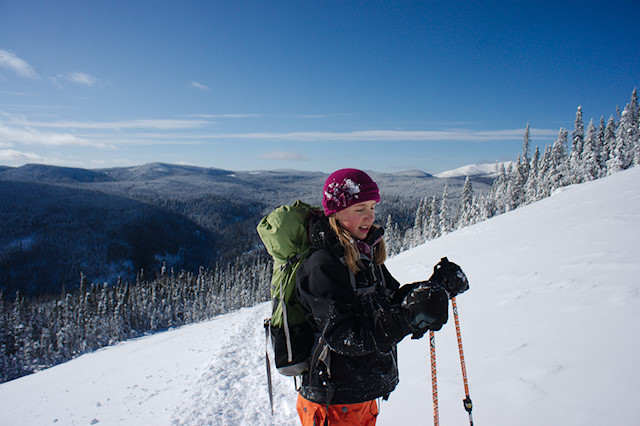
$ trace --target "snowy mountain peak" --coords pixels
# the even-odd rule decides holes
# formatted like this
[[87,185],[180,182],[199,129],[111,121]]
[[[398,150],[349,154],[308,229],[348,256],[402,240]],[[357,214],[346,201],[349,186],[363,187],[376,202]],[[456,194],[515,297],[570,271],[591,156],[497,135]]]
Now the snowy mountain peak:
[[447,171],[435,174],[434,176],[440,178],[452,178],[459,177],[463,178],[467,177],[474,178],[494,178],[498,176],[499,172],[499,168],[502,163],[506,167],[513,162],[507,160],[507,162],[497,163],[473,164]]

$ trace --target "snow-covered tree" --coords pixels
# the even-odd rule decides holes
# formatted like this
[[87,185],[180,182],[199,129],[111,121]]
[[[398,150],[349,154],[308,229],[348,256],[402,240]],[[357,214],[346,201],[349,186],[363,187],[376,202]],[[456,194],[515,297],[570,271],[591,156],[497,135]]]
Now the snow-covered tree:
[[569,154],[569,171],[571,183],[579,183],[583,181],[584,174],[583,165],[584,133],[584,125],[583,120],[582,107],[579,106],[576,113],[574,128],[572,139],[571,150]]
[[462,197],[460,205],[460,210],[458,223],[457,228],[459,229],[473,223],[476,215],[474,203],[475,202],[473,188],[472,184],[469,177],[467,175],[463,188],[462,193]]
[[600,121],[596,135],[597,144],[599,147],[599,154],[597,162],[598,166],[598,178],[606,175],[606,161],[608,157],[605,146],[605,129],[604,116],[601,116]]
[[606,170],[605,174],[608,175],[613,173],[614,168],[614,154],[616,147],[617,143],[616,136],[617,128],[617,124],[613,116],[610,116],[605,128],[604,137],[604,147],[603,154]]
[[558,135],[551,148],[549,163],[549,170],[550,192],[560,187],[570,184],[571,180],[569,174],[567,151],[566,150],[568,133],[565,129],[561,128]]
[[529,169],[530,161],[531,161],[530,154],[530,143],[531,139],[530,134],[530,127],[529,123],[527,123],[523,140],[523,144],[521,156],[521,160],[523,164],[525,178],[528,178]]
[[634,88],[629,105],[630,110],[631,114],[631,120],[637,123],[640,119],[640,108],[637,90],[637,88]]
[[438,220],[438,236],[445,235],[451,231],[451,221],[448,209],[449,209],[448,202],[449,204],[448,186],[445,184],[443,193],[440,205]]
[[551,171],[552,169],[551,161],[552,155],[552,145],[546,145],[544,151],[539,161],[538,174],[537,195],[536,199],[541,199],[549,196],[551,192],[552,182],[551,183],[552,175]]
[[428,204],[428,198],[424,198],[419,201],[415,215],[414,223],[412,231],[412,236],[413,240],[411,246],[413,247],[424,242],[424,230],[429,217]]
[[614,172],[625,170],[633,164],[635,154],[635,150],[638,138],[638,122],[633,120],[634,112],[629,103],[622,112],[620,120],[616,133],[616,143],[610,159],[610,169]]
[[525,186],[528,178],[530,167],[529,160],[525,161],[521,156],[519,156],[514,170],[510,177],[511,197],[511,209],[514,209],[525,203]]
[[388,252],[390,256],[400,253],[402,246],[402,239],[397,225],[389,213],[384,227],[385,231],[385,241]]
[[528,178],[525,184],[524,204],[528,204],[538,200],[538,187],[539,169],[539,165],[540,157],[539,148],[536,146],[535,150],[530,162]]
[[600,174],[599,160],[601,155],[601,149],[602,149],[597,136],[597,131],[592,118],[588,126],[584,142],[584,146],[582,160],[583,181],[590,181],[598,178]]
[[632,164],[635,166],[640,164],[640,107],[638,99],[637,88],[633,90],[631,101],[629,105],[630,107],[631,121],[633,124],[632,146],[633,157]]
[[440,215],[438,208],[438,201],[435,195],[431,197],[430,206],[430,213],[427,230],[426,237],[428,240],[436,238],[438,235],[438,223],[439,223],[438,219]]

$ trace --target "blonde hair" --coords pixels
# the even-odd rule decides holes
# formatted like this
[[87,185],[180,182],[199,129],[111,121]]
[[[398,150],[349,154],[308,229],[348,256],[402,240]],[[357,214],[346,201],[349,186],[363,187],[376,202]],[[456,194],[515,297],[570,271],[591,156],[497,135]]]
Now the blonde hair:
[[[360,258],[360,253],[352,236],[346,229],[341,226],[337,219],[335,214],[328,216],[330,228],[335,232],[338,237],[339,242],[343,249],[345,254],[345,261],[347,266],[355,275],[360,269],[358,265],[361,265]],[[386,247],[383,239],[378,242],[374,248],[373,259],[374,262],[379,265],[383,264],[386,259]],[[372,229],[377,229],[377,225],[372,225]]]

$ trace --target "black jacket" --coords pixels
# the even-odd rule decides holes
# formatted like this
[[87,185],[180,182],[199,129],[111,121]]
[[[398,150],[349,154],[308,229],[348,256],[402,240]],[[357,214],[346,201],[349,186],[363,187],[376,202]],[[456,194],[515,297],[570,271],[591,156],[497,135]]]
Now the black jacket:
[[348,268],[341,260],[344,253],[335,234],[330,228],[326,219],[313,217],[309,225],[310,239],[315,251],[303,261],[296,274],[297,298],[310,313],[307,318],[316,334],[317,341],[312,357],[310,371],[304,375],[300,392],[302,396],[311,401],[326,404],[345,404],[362,402],[389,395],[395,388],[398,382],[398,376],[396,344],[411,332],[407,319],[407,311],[399,304],[410,286],[405,286],[399,291],[400,286],[384,265],[377,266],[368,257],[363,256],[361,270],[354,276],[357,289],[366,289],[363,294],[356,294]]

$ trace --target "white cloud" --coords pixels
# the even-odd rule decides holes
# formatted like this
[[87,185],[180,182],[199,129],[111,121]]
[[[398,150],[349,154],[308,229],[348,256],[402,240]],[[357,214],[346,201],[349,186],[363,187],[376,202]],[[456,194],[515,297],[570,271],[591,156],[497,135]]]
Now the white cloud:
[[17,151],[18,150],[0,150],[0,161],[2,162],[16,164],[14,163],[37,162],[44,162],[44,158],[34,153]]
[[14,53],[4,50],[0,50],[0,67],[11,70],[21,77],[34,79],[39,77],[38,74],[29,63],[18,57]]
[[67,133],[59,133],[48,131],[44,131],[28,128],[14,128],[0,124],[0,141],[6,143],[48,146],[92,146],[98,148],[108,148],[109,146],[103,143],[83,138]]
[[[437,131],[408,131],[386,130],[368,130],[345,132],[270,132],[234,133],[210,134],[202,137],[221,139],[286,140],[303,141],[450,141],[476,141],[517,140],[523,137],[524,129],[514,129],[482,131],[459,129]],[[557,130],[533,129],[531,134],[540,137],[551,137],[557,135]]]
[[191,87],[202,90],[209,90],[211,89],[207,86],[198,82],[194,81],[193,80],[190,84],[190,88]]
[[71,82],[83,85],[91,86],[95,85],[98,81],[98,79],[86,73],[80,72],[71,72],[66,75],[67,80]]
[[215,119],[218,118],[265,118],[288,119],[301,119],[305,120],[310,119],[323,119],[335,116],[342,115],[340,114],[267,114],[245,113],[224,113],[220,114],[200,114],[192,115],[196,117],[209,118]]
[[188,120],[166,119],[140,119],[138,120],[129,120],[106,122],[81,122],[67,121],[49,122],[27,121],[20,121],[14,120],[11,124],[30,127],[53,128],[80,129],[102,129],[111,130],[134,129],[155,129],[159,130],[186,129],[195,128],[212,123],[206,120]]
[[224,118],[254,118],[265,117],[265,115],[259,114],[251,114],[231,113],[225,113],[221,114],[198,114],[192,116],[203,118],[213,119]]
[[62,82],[67,82],[75,84],[83,85],[91,87],[97,84],[100,81],[95,77],[83,72],[68,72],[70,73],[59,74],[54,77],[50,77],[54,84],[62,88]]
[[308,161],[309,159],[308,157],[300,153],[292,151],[271,151],[261,155],[260,158],[270,160],[275,160],[296,161]]

